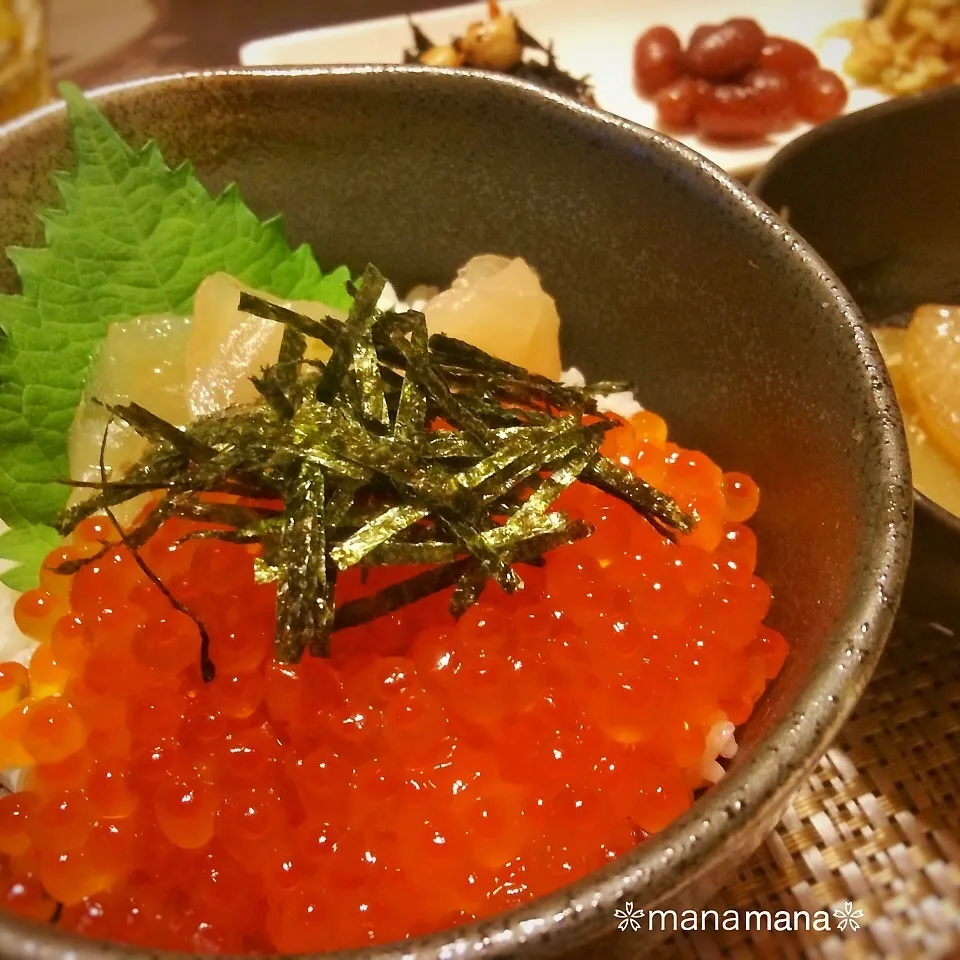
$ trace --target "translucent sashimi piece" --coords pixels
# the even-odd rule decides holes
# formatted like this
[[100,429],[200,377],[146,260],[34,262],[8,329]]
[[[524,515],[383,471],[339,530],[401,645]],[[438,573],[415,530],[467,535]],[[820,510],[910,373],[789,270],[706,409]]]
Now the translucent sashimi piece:
[[[194,319],[160,314],[111,325],[93,367],[93,371],[71,428],[68,444],[69,473],[73,480],[100,481],[100,452],[110,415],[97,400],[108,404],[135,402],[180,427],[199,417],[233,404],[253,402],[259,398],[248,378],[277,359],[283,325],[238,311],[241,288],[314,318],[343,315],[319,303],[283,301],[241,286],[235,279],[224,273],[212,275],[197,290]],[[142,455],[149,444],[131,428],[115,420],[108,431],[103,460],[107,479],[121,478]],[[330,353],[320,341],[308,340],[307,357],[325,359]],[[134,516],[141,505],[139,499],[123,506],[121,519]],[[77,489],[71,497],[71,503],[90,495],[90,491]]]
[[[203,280],[195,296],[193,327],[185,353],[187,406],[194,417],[206,415],[230,406],[255,402],[260,398],[249,378],[277,360],[283,330],[281,323],[254,316],[238,309],[241,290],[316,319],[331,316],[342,320],[346,315],[319,302],[283,300],[246,287],[228,274],[218,273]],[[306,356],[312,359],[327,359],[330,351],[319,341],[310,339]]]
[[925,305],[916,310],[908,328],[903,347],[904,370],[915,403],[925,429],[942,451],[956,466],[960,467],[960,306]]
[[889,371],[902,411],[910,454],[914,485],[922,493],[952,513],[960,515],[960,470],[927,434],[921,421],[908,379],[903,360],[904,346],[907,330],[895,327],[882,327],[872,329]]
[[[242,290],[316,319],[331,316],[343,320],[344,314],[317,302],[283,300],[246,287],[225,272],[209,276],[197,289],[193,319],[166,315],[144,317],[110,326],[69,436],[69,465],[73,480],[100,481],[100,452],[110,415],[95,399],[107,403],[136,402],[176,425],[184,425],[199,416],[260,399],[250,379],[277,359],[284,325],[238,310]],[[560,376],[559,319],[554,301],[543,290],[535,273],[523,260],[488,255],[473,258],[460,271],[451,288],[436,295],[425,307],[429,329],[458,337],[508,361],[555,379]],[[148,444],[129,427],[116,421],[109,430],[103,458],[107,479],[119,478],[142,456]],[[330,350],[318,340],[309,339],[307,358],[326,360]],[[73,502],[90,494],[80,489],[73,494]]]
[[[154,315],[111,325],[102,344],[83,398],[75,415],[68,442],[68,460],[71,479],[97,482],[101,479],[100,454],[110,415],[101,404],[137,403],[178,426],[187,424],[189,415],[184,396],[184,352],[190,330],[190,318],[169,315]],[[131,428],[115,420],[108,431],[103,459],[107,479],[119,478],[143,455],[148,443]],[[72,502],[89,495],[90,491],[75,490]]]
[[559,378],[562,372],[559,345],[559,318],[554,301],[543,289],[536,274],[524,260],[490,255],[473,257],[461,270],[451,286],[428,302],[424,309],[430,333],[441,332],[465,341],[497,357],[553,379]]

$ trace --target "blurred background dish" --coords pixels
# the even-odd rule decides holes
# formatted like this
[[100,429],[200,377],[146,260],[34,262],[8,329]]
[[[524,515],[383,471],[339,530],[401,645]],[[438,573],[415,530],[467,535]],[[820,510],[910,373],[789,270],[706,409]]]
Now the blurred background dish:
[[867,15],[838,25],[833,32],[851,41],[851,50],[844,62],[844,70],[861,84],[879,88],[893,95],[917,93],[960,80],[960,6],[953,0],[871,0]]
[[[792,39],[814,50],[824,67],[840,71],[850,43],[825,36],[838,21],[854,20],[864,13],[860,0],[814,0],[808,3],[771,3],[760,0],[691,0],[682,4],[667,5],[655,0],[607,0],[601,16],[586,17],[580,0],[519,0],[501,5],[504,12],[515,14],[525,29],[545,44],[550,43],[562,68],[577,78],[588,74],[599,107],[645,126],[657,126],[657,109],[653,101],[640,96],[634,88],[633,63],[635,41],[646,29],[659,24],[671,27],[685,42],[697,26],[720,23],[731,18],[754,18],[767,34]],[[239,56],[244,65],[283,65],[349,63],[400,63],[411,44],[410,24],[405,14],[269,37],[242,45]],[[754,143],[706,141],[695,133],[678,133],[676,137],[735,175],[744,175],[763,165],[782,145],[808,129],[804,123],[788,131],[775,133]],[[421,13],[411,10],[415,23],[439,44],[464,33],[470,23],[488,17],[487,3],[475,3]],[[870,88],[852,88],[846,108],[851,111],[883,101],[888,95]]]

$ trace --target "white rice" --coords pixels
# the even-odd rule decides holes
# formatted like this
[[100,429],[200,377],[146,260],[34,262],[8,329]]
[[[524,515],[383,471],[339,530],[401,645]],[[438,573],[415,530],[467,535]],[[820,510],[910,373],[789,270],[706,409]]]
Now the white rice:
[[416,310],[422,312],[429,300],[440,292],[440,288],[426,285],[420,285],[409,291],[405,300],[400,300],[392,284],[387,281],[377,305],[381,311],[395,310],[400,313],[409,310]]
[[732,759],[738,751],[738,746],[735,736],[735,725],[724,716],[712,725],[707,734],[700,766],[700,772],[705,782],[715,783],[722,779],[725,773],[724,767],[718,762],[719,758]]
[[387,281],[377,304],[377,308],[382,311],[388,311],[396,309],[401,311],[407,308],[399,299],[394,287]]
[[[627,420],[644,409],[642,405],[637,401],[633,393],[629,391],[621,391],[597,397],[597,406],[599,411],[612,413]],[[560,382],[567,386],[582,387],[586,385],[586,379],[579,369],[572,367],[561,374]]]

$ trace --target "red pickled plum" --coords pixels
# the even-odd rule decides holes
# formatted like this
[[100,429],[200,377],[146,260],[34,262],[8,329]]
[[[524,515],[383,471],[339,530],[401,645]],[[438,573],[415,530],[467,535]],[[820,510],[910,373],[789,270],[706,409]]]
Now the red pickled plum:
[[753,87],[740,84],[726,84],[713,87],[703,99],[697,111],[696,118],[697,131],[703,136],[720,140],[749,140],[762,139],[777,129],[779,121],[776,115],[769,112],[764,92]]
[[667,26],[655,26],[646,31],[637,39],[634,50],[634,75],[637,88],[642,96],[651,96],[681,75],[683,67],[681,43],[675,32]]
[[744,18],[730,19],[716,28],[695,32],[685,54],[686,67],[693,75],[712,80],[739,77],[757,63],[765,40],[763,31],[755,21]]
[[780,37],[767,37],[757,62],[757,68],[774,71],[789,79],[803,70],[818,67],[817,57],[810,49],[795,41]]
[[797,113],[801,118],[811,123],[820,123],[838,116],[843,110],[848,100],[848,91],[842,79],[831,71],[820,68],[814,68],[799,72],[794,81],[794,102]]
[[658,124],[666,129],[679,131],[693,129],[695,122],[696,114],[703,97],[709,93],[710,87],[705,81],[686,76],[677,79],[659,91],[655,99],[658,116]]
[[774,133],[790,130],[801,120],[818,123],[838,115],[846,104],[847,92],[842,80],[835,74],[819,67],[817,56],[811,49],[789,38],[765,35],[757,21],[744,17],[730,19],[721,24],[701,24],[694,29],[684,52],[674,31],[665,25],[650,28],[638,38],[634,52],[634,83],[638,94],[654,100],[659,128],[676,133],[694,131],[708,139],[733,142],[761,140]]
[[795,121],[793,94],[790,82],[781,74],[772,70],[756,69],[747,74],[744,80],[744,85],[754,91],[761,102],[763,109],[769,117],[774,131],[788,129]]

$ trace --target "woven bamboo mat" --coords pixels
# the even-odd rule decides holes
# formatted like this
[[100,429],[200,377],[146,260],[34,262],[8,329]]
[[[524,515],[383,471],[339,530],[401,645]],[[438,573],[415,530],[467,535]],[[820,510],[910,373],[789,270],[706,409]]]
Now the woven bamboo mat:
[[860,958],[960,958],[960,628],[953,637],[948,629],[902,617],[866,694],[840,736],[801,791],[771,837],[708,907],[712,909],[807,911],[842,909],[847,901],[863,913],[856,928],[838,932],[836,919],[830,932],[716,932],[674,935],[655,956],[685,960],[738,960],[757,957],[790,960]]

